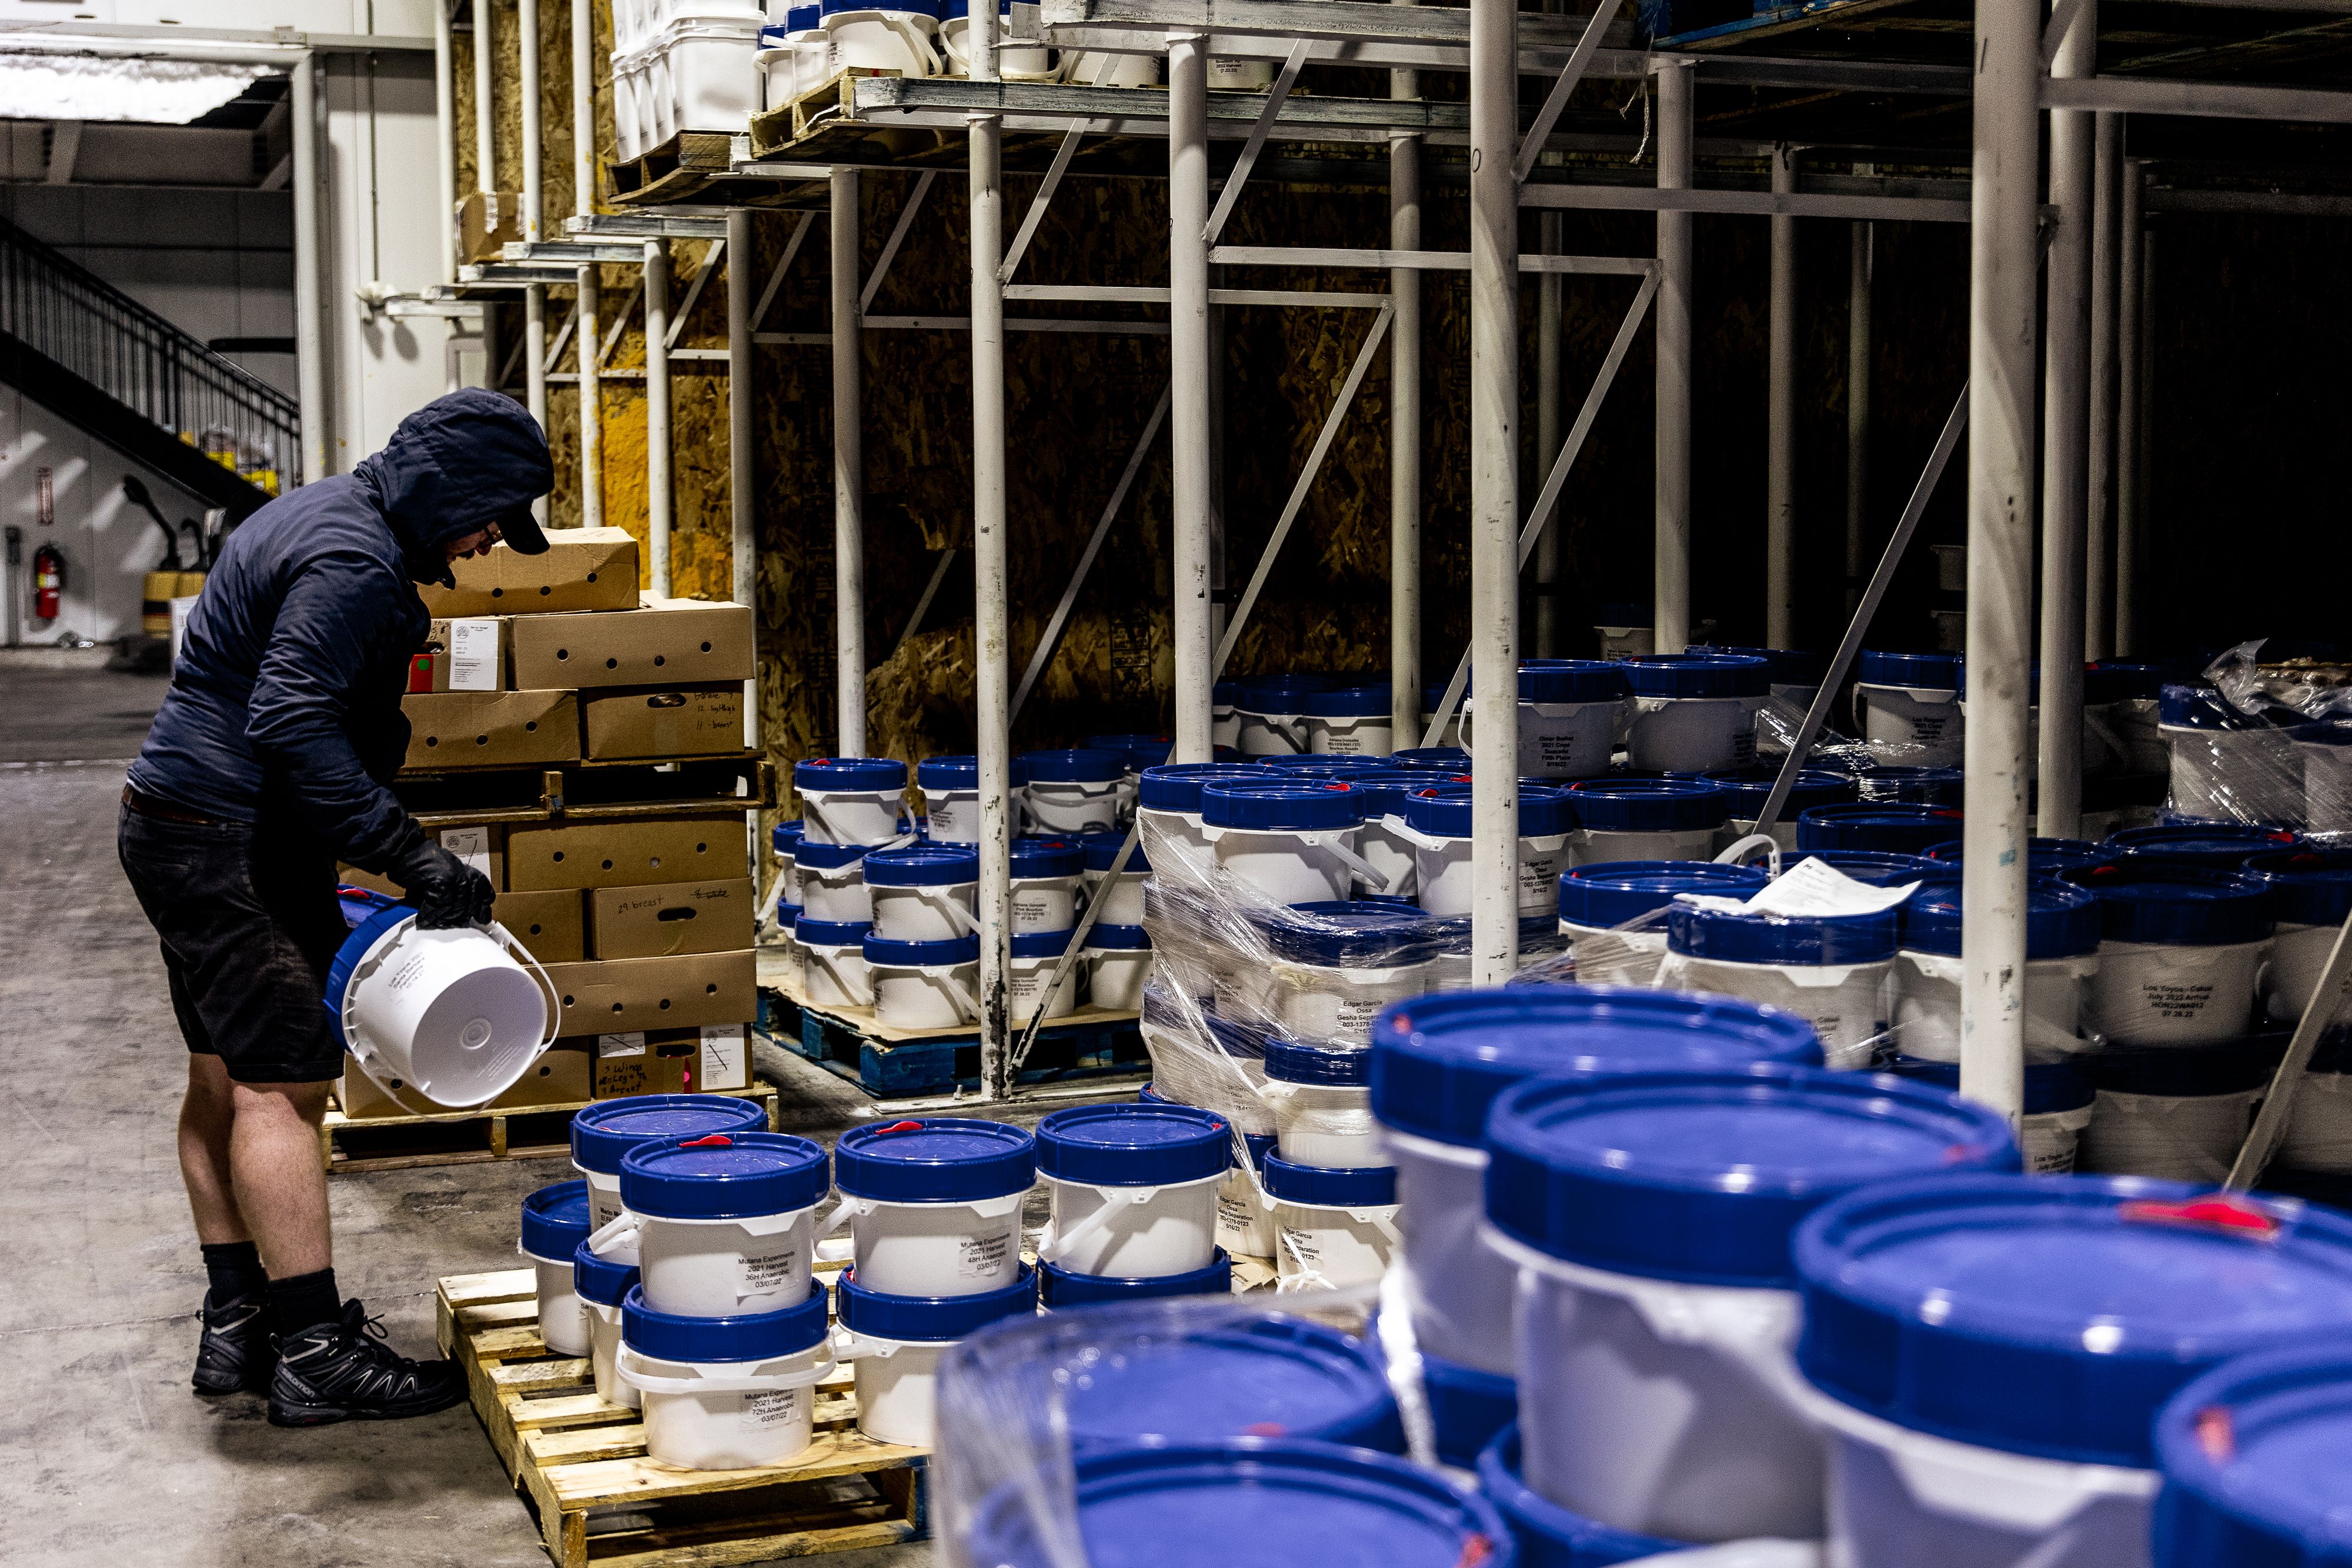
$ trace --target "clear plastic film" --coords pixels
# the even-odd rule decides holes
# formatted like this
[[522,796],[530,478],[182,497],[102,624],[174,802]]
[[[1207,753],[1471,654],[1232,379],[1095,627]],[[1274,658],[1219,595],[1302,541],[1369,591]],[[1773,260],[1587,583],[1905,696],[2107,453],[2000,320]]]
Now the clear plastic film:
[[[1375,1293],[1363,1290],[1313,1297],[1311,1316],[1286,1299],[1277,1312],[1266,1298],[1178,1297],[1084,1308],[1003,1322],[959,1343],[941,1359],[937,1382],[935,1493],[941,1563],[948,1568],[1088,1568],[1078,1496],[1079,1459],[1104,1453],[1275,1433],[1396,1450],[1403,1446],[1391,1375],[1367,1330]],[[1300,1405],[1297,1380],[1245,1376],[1251,1354],[1219,1354],[1244,1347],[1279,1358],[1294,1347],[1325,1372],[1310,1405]]]
[[2167,687],[2159,732],[2168,756],[2168,808],[2179,818],[2281,825],[2324,836],[2352,836],[2352,664],[2300,658],[2262,661],[2263,639],[2239,644],[2214,660],[2203,672],[2204,686]]

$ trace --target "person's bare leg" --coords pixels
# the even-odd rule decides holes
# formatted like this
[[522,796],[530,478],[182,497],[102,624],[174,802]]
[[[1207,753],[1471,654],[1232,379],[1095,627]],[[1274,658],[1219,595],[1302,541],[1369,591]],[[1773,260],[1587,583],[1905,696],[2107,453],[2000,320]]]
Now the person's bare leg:
[[189,1057],[189,1078],[178,1124],[178,1155],[198,1238],[205,1245],[242,1242],[250,1238],[234,1190],[230,1155],[235,1110],[232,1082],[219,1056],[193,1053]]
[[234,1119],[229,1149],[236,1207],[252,1234],[270,1279],[281,1280],[330,1269],[332,1261],[326,1177],[320,1153],[319,1129],[327,1104],[328,1083],[236,1083],[233,1084]]

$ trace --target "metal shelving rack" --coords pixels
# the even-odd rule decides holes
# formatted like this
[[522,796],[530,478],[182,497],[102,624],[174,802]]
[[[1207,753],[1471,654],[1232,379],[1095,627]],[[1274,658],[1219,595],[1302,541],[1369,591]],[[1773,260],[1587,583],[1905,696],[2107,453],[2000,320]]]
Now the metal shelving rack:
[[[1054,46],[1163,57],[1165,91],[998,82],[994,8],[971,15],[972,80],[858,79],[849,94],[851,122],[963,132],[964,156],[904,161],[844,133],[824,157],[753,157],[743,136],[729,177],[758,183],[762,204],[824,208],[832,235],[832,334],[764,334],[756,329],[814,218],[807,212],[761,296],[746,269],[728,269],[736,582],[751,580],[751,371],[754,341],[832,342],[836,410],[859,402],[858,354],[847,328],[968,331],[972,360],[982,927],[1007,928],[1011,679],[1005,559],[1004,333],[1024,326],[1005,306],[1028,300],[1165,303],[1173,375],[1160,409],[1172,427],[1176,760],[1208,758],[1211,685],[1255,599],[1255,586],[1222,627],[1213,600],[1209,363],[1220,301],[1360,308],[1370,319],[1354,366],[1257,571],[1261,582],[1370,357],[1385,340],[1398,389],[1419,384],[1421,275],[1466,269],[1471,280],[1472,638],[1465,663],[1507,670],[1518,662],[1517,583],[1600,398],[1645,318],[1658,334],[1654,636],[1679,648],[1688,633],[1692,214],[1760,216],[1773,225],[1768,626],[1785,640],[1790,618],[1793,295],[1797,220],[1967,222],[1971,238],[1969,381],[1842,652],[1849,657],[1919,511],[1965,432],[1970,558],[1963,1082],[1969,1095],[2017,1115],[2022,1095],[2026,794],[2036,491],[2044,513],[2042,640],[2102,656],[2130,648],[2129,574],[2106,603],[2085,563],[2134,549],[2139,515],[2128,493],[2110,531],[2100,501],[2128,480],[2105,456],[2131,429],[2141,218],[2151,206],[2352,213],[2343,196],[2153,191],[2120,138],[2124,114],[2352,123],[2352,93],[2326,79],[2286,86],[2098,71],[2098,1],[1974,0],[1969,65],[1857,51],[1833,30],[1891,0],[1816,0],[1641,49],[1611,0],[1585,17],[1520,14],[1510,0],[1444,7],[1332,0],[1045,0],[1044,29]],[[1171,214],[1168,287],[1048,287],[1012,282],[1042,213],[1082,143],[1101,137],[1164,141]],[[1717,87],[1967,101],[1971,145],[1897,160],[1942,166],[1940,176],[1800,175],[1788,132],[1743,142],[1698,139],[1696,97]],[[1524,507],[1517,467],[1518,273],[1551,277],[1599,270],[1641,280],[1609,359],[1534,502]],[[1390,248],[1223,247],[1217,234],[1267,146],[1340,141],[1387,149],[1363,173],[1391,194]],[[1516,961],[1516,722],[1507,706],[1475,729],[1474,982],[1500,984]],[[876,319],[864,313],[942,164],[965,172],[971,210],[970,318]],[[1418,400],[1395,399],[1393,676],[1401,732],[1420,721]],[[835,419],[841,751],[864,748],[859,421]],[[1556,123],[1578,82],[1603,78],[1649,83],[1657,159],[1651,184],[1598,172],[1576,154],[1622,141]],[[2070,837],[2076,827],[2081,664],[2053,658],[2041,677],[2040,833]],[[600,214],[583,199],[572,240],[599,259],[643,259],[652,301],[656,246],[627,257],[625,240],[712,232],[740,255],[749,237],[747,207]],[[1654,212],[1654,257],[1522,256],[1520,209]],[[873,274],[859,286],[855,218],[861,167],[924,171]],[[1003,180],[1006,133],[1061,132],[1062,143],[1008,247]],[[1466,255],[1423,250],[1420,217],[1429,172],[1467,172],[1472,239]],[[1384,292],[1213,287],[1216,267],[1386,270]],[[983,943],[985,1093],[1005,1095],[1017,1049],[1000,1004],[1006,953]],[[1305,66],[1389,69],[1390,99],[1311,98],[1289,92]],[[1209,93],[1211,53],[1279,63],[1270,92]],[[500,267],[534,287],[573,257],[540,244]],[[1414,72],[1467,72],[1467,103],[1422,101]],[[1696,182],[1699,157],[1760,160],[1763,178]],[[592,190],[593,102],[574,106],[582,192]],[[593,272],[582,263],[583,376],[593,378]],[[1220,189],[1211,177],[1211,142],[1243,144]],[[1559,431],[1557,372],[1546,372],[1538,424]],[[667,467],[656,467],[656,528],[667,544]],[[1549,81],[1540,110],[1521,110],[1520,78]],[[2051,202],[2038,188],[2047,113]],[[583,448],[590,497],[599,464],[593,434]],[[2047,228],[2049,334],[2039,297]],[[585,37],[574,28],[577,77],[586,79]],[[2183,0],[2218,18],[2217,0]]]

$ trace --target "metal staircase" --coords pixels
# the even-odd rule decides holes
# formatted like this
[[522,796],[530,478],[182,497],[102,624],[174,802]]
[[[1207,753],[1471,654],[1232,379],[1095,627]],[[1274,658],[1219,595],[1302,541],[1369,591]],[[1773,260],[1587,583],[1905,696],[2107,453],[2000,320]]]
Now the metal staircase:
[[0,380],[164,477],[240,519],[299,479],[299,425],[296,402],[42,242],[0,219]]

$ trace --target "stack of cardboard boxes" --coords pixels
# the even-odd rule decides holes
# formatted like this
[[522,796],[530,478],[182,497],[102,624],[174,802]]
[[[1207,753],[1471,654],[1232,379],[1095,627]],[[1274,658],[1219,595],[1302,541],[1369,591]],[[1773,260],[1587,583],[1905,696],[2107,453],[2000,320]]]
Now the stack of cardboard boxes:
[[[456,587],[422,590],[434,621],[426,649],[415,658],[404,708],[412,728],[407,770],[436,775],[438,796],[464,798],[466,769],[482,770],[481,821],[437,807],[427,818],[443,844],[486,873],[498,890],[496,915],[547,968],[563,1005],[559,1043],[498,1108],[571,1103],[624,1094],[737,1089],[750,1086],[749,1021],[756,1016],[752,883],[748,874],[744,811],[690,799],[671,809],[538,813],[511,810],[512,770],[723,756],[742,751],[743,683],[753,674],[752,618],[748,607],[640,596],[636,542],[621,528],[551,530],[550,550],[533,558],[500,548],[455,565]],[[345,1071],[340,1103],[352,1118],[396,1111],[354,1065]],[[643,793],[660,799],[663,775],[648,768]],[[398,892],[347,867],[346,880]]]

